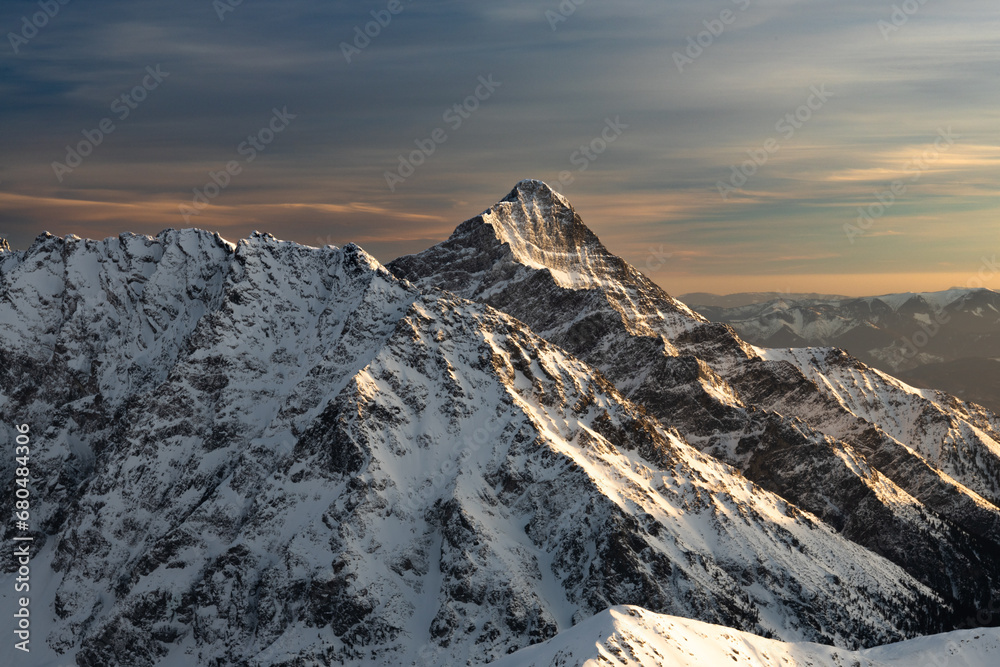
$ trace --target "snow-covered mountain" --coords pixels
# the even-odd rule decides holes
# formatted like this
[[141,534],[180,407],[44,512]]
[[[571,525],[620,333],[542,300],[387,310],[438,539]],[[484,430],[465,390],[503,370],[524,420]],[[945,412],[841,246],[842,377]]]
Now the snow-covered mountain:
[[[538,181],[524,181],[498,205],[462,225],[446,243],[384,267],[357,246],[311,248],[257,234],[234,245],[197,229],[93,241],[43,235],[25,252],[0,247],[0,439],[10,452],[17,423],[31,426],[32,650],[27,665],[480,665],[551,638],[578,646],[588,628],[607,640],[633,612],[643,620],[627,632],[659,633],[671,622],[716,636],[687,618],[789,642],[818,642],[852,650],[951,629],[990,605],[1000,587],[1000,518],[994,486],[996,417],[946,396],[919,392],[848,359],[798,356],[755,348],[672,299],[599,242],[565,200]],[[15,604],[13,559],[5,560],[0,578],[0,611],[10,619]],[[0,475],[12,480],[14,460],[0,461]],[[4,540],[21,532],[5,522]]]
[[810,639],[854,645],[889,641],[940,628],[941,598],[897,567],[849,543],[828,527],[689,446],[675,432],[645,416],[599,374],[490,307],[439,294],[425,295],[395,278],[357,247],[313,249],[257,235],[234,246],[204,232],[171,231],[154,238],[126,236],[101,242],[45,237],[2,264],[3,413],[14,423],[29,423],[41,443],[33,459],[36,533],[35,580],[46,584],[34,602],[39,643],[84,665],[145,665],[168,659],[203,664],[292,664],[299,659],[400,664],[478,664],[553,634],[611,605],[628,603],[790,639]]
[[[982,409],[930,391],[925,395],[895,381],[834,350],[814,350],[812,355],[785,355],[746,344],[727,325],[709,323],[604,248],[565,199],[539,181],[523,181],[499,204],[459,226],[448,240],[421,253],[390,262],[391,271],[424,287],[437,286],[504,310],[605,373],[623,393],[663,421],[677,427],[691,444],[741,469],[749,478],[829,522],[851,539],[894,561],[947,597],[981,606],[1000,591],[995,560],[1000,539],[998,419]],[[943,541],[960,552],[946,557],[938,552],[940,529],[952,536]]]
[[691,306],[710,320],[730,324],[745,340],[764,347],[836,346],[846,350],[866,363],[922,387],[934,387],[1000,411],[1000,294],[989,289],[957,288],[941,292],[896,294],[860,298],[795,295],[776,295],[758,302],[726,307],[718,304],[722,298],[709,295],[689,295]]

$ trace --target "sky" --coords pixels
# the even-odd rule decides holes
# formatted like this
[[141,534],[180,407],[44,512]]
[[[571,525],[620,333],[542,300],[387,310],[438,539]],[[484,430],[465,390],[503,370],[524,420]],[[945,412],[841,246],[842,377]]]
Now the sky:
[[21,250],[43,231],[94,238],[191,226],[211,230],[234,242],[255,229],[309,245],[357,243],[384,262],[442,241],[458,224],[498,202],[521,178],[541,179],[566,196],[603,242],[671,293],[769,291],[860,295],[984,286],[1000,290],[1000,195],[1000,19],[995,0],[710,0],[568,0],[465,2],[434,0],[323,1],[319,0],[4,0],[0,13],[0,235]]

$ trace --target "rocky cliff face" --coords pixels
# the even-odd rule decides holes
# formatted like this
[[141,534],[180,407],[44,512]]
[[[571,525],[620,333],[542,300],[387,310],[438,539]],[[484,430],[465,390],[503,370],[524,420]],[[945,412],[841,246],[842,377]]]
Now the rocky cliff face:
[[[604,248],[566,202],[537,182],[527,182],[440,247],[384,268],[357,246],[311,248],[257,234],[235,245],[196,229],[91,241],[42,235],[28,251],[0,251],[0,437],[11,443],[14,423],[32,428],[33,664],[125,665],[482,664],[554,636],[611,606],[627,604],[791,641],[811,640],[854,649],[939,631],[996,587],[997,508],[938,469],[944,463],[904,444],[900,423],[884,428],[817,385],[796,360],[772,358],[689,311]],[[803,392],[820,417],[775,412],[784,392]],[[8,568],[0,585],[4,608],[11,603],[12,574]],[[841,418],[852,440],[827,433]],[[11,461],[4,459],[0,472],[11,480]],[[985,476],[968,468],[969,485]]]

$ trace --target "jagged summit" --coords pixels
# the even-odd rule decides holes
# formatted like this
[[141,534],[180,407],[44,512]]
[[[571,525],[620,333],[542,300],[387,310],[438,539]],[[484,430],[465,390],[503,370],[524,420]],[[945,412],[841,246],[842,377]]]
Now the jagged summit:
[[[662,311],[645,313],[655,318],[669,317],[684,329],[690,321],[704,321],[701,317],[671,297],[622,259],[607,250],[594,232],[588,228],[568,200],[542,181],[528,179],[518,182],[508,195],[479,215],[460,224],[446,241],[418,254],[398,258],[386,265],[399,277],[417,282],[431,274],[436,274],[435,285],[467,298],[488,300],[511,283],[540,279],[539,273],[558,288],[570,290],[596,290],[615,295],[614,299],[636,306],[656,298]],[[672,318],[674,312],[682,313],[680,318]]]
[[535,179],[523,179],[517,183],[509,193],[498,201],[496,205],[486,211],[492,210],[506,203],[516,203],[523,206],[533,206],[554,211],[570,212],[570,216],[554,221],[547,221],[555,224],[572,222],[574,210],[568,199],[556,191],[543,181]]
[[557,283],[567,287],[585,288],[594,286],[601,276],[621,268],[597,237],[585,224],[569,202],[545,183],[537,180],[522,180],[498,203],[456,230],[457,235],[483,223],[492,227],[498,240],[508,245],[515,260],[532,268],[547,268]]
[[[532,323],[545,337],[551,333],[548,323],[542,324],[546,312],[552,312],[553,303],[526,297],[522,294],[545,295],[554,290],[554,298],[575,301],[575,327],[585,336],[584,330],[592,330],[590,315],[602,319],[610,312],[622,313],[623,325],[638,335],[657,337],[664,328],[672,332],[683,331],[707,321],[670,296],[624,260],[608,251],[567,200],[540,180],[523,180],[505,197],[483,213],[459,225],[449,239],[418,254],[398,258],[386,265],[395,275],[426,287],[438,287],[468,298],[483,301]],[[557,337],[554,341],[564,346],[568,342]]]
[[508,195],[504,197],[501,201],[513,201],[526,196],[532,197],[553,198],[558,200],[570,207],[568,200],[546,183],[538,179],[523,179],[517,183]]
[[460,224],[447,241],[422,253],[395,259],[396,271],[406,272],[404,266],[411,262],[422,263],[430,261],[437,265],[447,263],[456,277],[456,284],[444,288],[467,296],[475,294],[476,281],[495,282],[491,276],[476,276],[487,267],[502,267],[516,271],[521,268],[547,271],[558,285],[566,288],[581,289],[597,288],[609,277],[630,269],[622,260],[607,251],[596,235],[585,225],[568,200],[541,181],[527,179],[519,182],[504,198],[478,215]]

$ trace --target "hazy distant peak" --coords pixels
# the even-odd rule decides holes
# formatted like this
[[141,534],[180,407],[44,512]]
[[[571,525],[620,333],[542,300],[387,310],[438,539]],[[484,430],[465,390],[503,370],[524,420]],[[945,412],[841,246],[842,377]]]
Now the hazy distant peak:
[[955,288],[947,290],[932,292],[912,292],[883,295],[867,298],[871,300],[878,300],[888,305],[894,311],[898,311],[905,306],[919,305],[938,310],[945,308],[962,299],[967,299],[971,295],[979,293],[995,293],[987,288]]
[[701,292],[681,294],[677,299],[691,306],[705,306],[729,308],[768,303],[775,301],[838,301],[849,300],[854,297],[839,295],[812,293],[769,292],[749,292],[724,295]]
[[723,295],[701,292],[682,294],[678,298],[685,303],[697,307],[726,308],[740,308],[747,306],[767,305],[777,302],[783,302],[787,304],[819,303],[862,302],[871,303],[879,300],[895,312],[905,304],[914,300],[927,306],[940,309],[969,296],[995,292],[987,288],[964,288],[954,287],[947,290],[932,292],[913,292],[886,294],[874,296],[856,297],[842,295],[810,293],[762,292],[738,293]]

